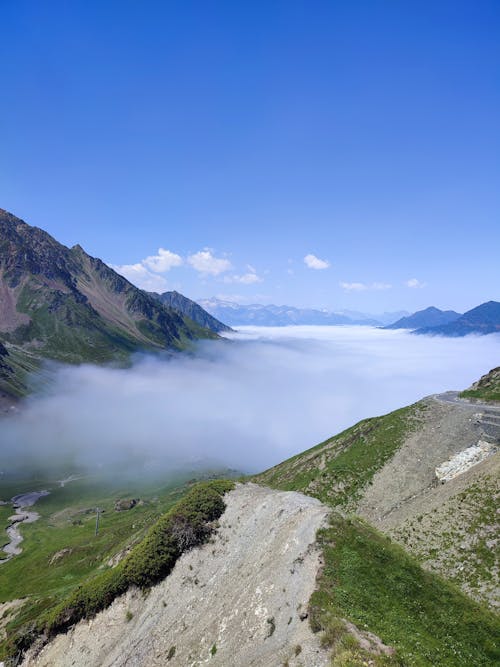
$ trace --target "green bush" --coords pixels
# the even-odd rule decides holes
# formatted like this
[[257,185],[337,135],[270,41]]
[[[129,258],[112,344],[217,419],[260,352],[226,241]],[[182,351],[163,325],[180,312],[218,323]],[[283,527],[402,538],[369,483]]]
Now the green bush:
[[228,481],[218,480],[197,485],[167,513],[160,517],[150,529],[142,541],[131,551],[129,555],[114,568],[101,573],[75,590],[72,594],[40,619],[38,629],[50,635],[55,634],[84,618],[89,618],[110,605],[116,597],[126,592],[130,586],[134,585],[144,589],[152,586],[170,573],[181,554],[196,545],[203,543],[213,529],[212,522],[222,515],[226,506],[221,495],[233,488],[234,484]]

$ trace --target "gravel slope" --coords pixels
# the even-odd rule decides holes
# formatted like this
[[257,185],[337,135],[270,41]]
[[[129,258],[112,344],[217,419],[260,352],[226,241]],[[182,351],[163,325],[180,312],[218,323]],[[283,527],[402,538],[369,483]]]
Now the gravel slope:
[[280,667],[287,661],[290,666],[321,667],[328,664],[328,654],[320,648],[318,637],[312,633],[305,615],[320,563],[320,556],[314,545],[316,532],[327,516],[328,509],[315,499],[293,492],[279,492],[251,484],[239,485],[226,496],[227,508],[220,521],[220,527],[212,542],[185,554],[167,579],[152,589],[147,596],[137,590],[130,591],[91,621],[80,622],[66,634],[57,636],[36,656],[33,651],[25,657],[24,666],[63,667],[160,666],[183,667],[209,664],[215,666]]

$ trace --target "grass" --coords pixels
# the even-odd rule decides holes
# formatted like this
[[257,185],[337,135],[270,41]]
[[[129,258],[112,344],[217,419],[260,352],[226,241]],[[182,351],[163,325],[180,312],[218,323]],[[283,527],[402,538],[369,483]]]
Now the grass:
[[203,542],[212,530],[210,524],[223,513],[225,506],[222,496],[233,487],[232,482],[217,481],[198,484],[168,512],[162,515],[148,531],[143,540],[114,568],[97,575],[79,587],[65,599],[38,620],[37,629],[51,635],[64,630],[83,618],[91,618],[98,612],[110,605],[113,600],[133,586],[148,588],[167,576],[182,553],[192,547]]
[[499,551],[495,546],[498,518],[498,467],[491,469],[490,474],[483,473],[477,481],[445,501],[431,512],[408,520],[394,532],[394,537],[423,562],[428,569],[444,574],[474,598],[487,603],[498,601],[499,583]]
[[460,393],[460,397],[465,398],[469,398],[486,401],[499,402],[500,400],[500,367],[493,369],[488,373],[480,378],[480,380],[475,384],[475,388],[466,390]]
[[[500,650],[496,641],[500,631],[500,620],[495,614],[463,593],[453,584],[426,570],[399,546],[358,518],[346,518],[347,513],[354,510],[358,500],[375,475],[395,454],[425,414],[425,403],[420,402],[381,417],[365,420],[334,437],[254,477],[255,481],[278,489],[302,492],[317,498],[334,509],[330,526],[319,533],[318,537],[323,553],[324,564],[317,581],[317,589],[310,601],[310,621],[314,630],[322,632],[324,645],[332,647],[332,667],[356,667],[369,664],[375,667],[485,667],[500,664]],[[347,627],[345,620],[353,623],[359,630],[373,633],[396,651],[393,655],[377,654],[375,644],[371,650],[361,648],[359,641]],[[482,512],[477,521],[492,523],[488,504],[488,513]]]
[[312,629],[323,631],[325,644],[336,647],[334,665],[362,664],[366,658],[352,636],[348,638],[341,619],[348,619],[361,630],[367,630],[379,636],[384,643],[397,649],[395,656],[379,656],[373,664],[415,667],[492,667],[500,662],[500,649],[496,641],[500,632],[500,618],[473,601],[451,584],[431,573],[424,571],[417,562],[400,547],[359,519],[342,517],[334,513],[330,526],[319,533],[319,542],[323,549],[325,564],[318,580],[318,590],[312,595],[310,603]]
[[[161,484],[157,482],[143,482],[142,486],[97,477],[78,480],[61,487],[52,487],[50,495],[40,499],[34,508],[41,516],[36,523],[23,526],[21,530],[23,534],[22,553],[0,567],[0,602],[27,597],[27,604],[8,622],[8,638],[0,643],[0,660],[8,655],[19,636],[24,634],[43,614],[74,592],[77,587],[103,569],[110,558],[132,544],[137,544],[156,521],[189,491],[192,486],[180,478]],[[37,476],[22,480],[2,480],[0,488],[1,498],[5,500],[18,493],[52,486],[47,480]],[[114,512],[114,503],[117,498],[128,497],[132,494],[144,501],[129,511]],[[101,514],[99,535],[95,535],[95,509],[97,505],[105,511]],[[10,516],[13,512],[10,506],[0,506],[0,518]],[[55,554],[70,550],[54,560]]]
[[493,389],[483,388],[485,389],[470,390],[466,390],[460,393],[460,397],[465,398],[472,398],[480,400],[491,401],[500,401],[500,388]]
[[364,420],[330,439],[254,477],[254,481],[283,490],[299,491],[315,497],[332,506],[344,509],[351,509],[373,477],[394,455],[402,445],[407,435],[414,426],[418,417],[425,408],[421,402],[382,416]]

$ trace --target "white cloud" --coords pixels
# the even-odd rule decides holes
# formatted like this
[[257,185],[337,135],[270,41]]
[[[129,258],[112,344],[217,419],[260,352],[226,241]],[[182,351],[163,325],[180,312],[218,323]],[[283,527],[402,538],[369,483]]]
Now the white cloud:
[[232,264],[227,258],[218,258],[213,255],[211,250],[207,248],[203,250],[188,256],[187,261],[190,266],[200,273],[213,275],[215,276],[232,269]]
[[247,265],[248,272],[244,274],[240,275],[235,274],[233,275],[225,276],[223,282],[230,284],[231,283],[236,283],[248,285],[263,282],[263,278],[258,275],[255,268],[251,265]]
[[183,264],[183,260],[181,256],[168,250],[160,247],[157,255],[147,257],[146,259],[142,260],[142,264],[155,273],[163,273],[168,271],[172,268],[179,266]]
[[250,472],[264,469],[327,438],[363,418],[383,414],[435,392],[466,386],[498,362],[499,342],[496,336],[453,338],[429,337],[362,327],[321,327],[246,328],[233,336],[234,344],[222,345],[217,340],[198,345],[197,354],[179,355],[163,360],[145,356],[127,370],[86,365],[61,368],[46,395],[33,396],[20,412],[1,420],[2,469],[11,469],[16,463],[50,467],[51,474],[58,460],[71,460],[73,451],[75,464],[87,464],[94,473],[98,464],[113,477],[122,462],[139,476],[142,469],[174,471],[177,465],[186,467],[191,462],[220,461],[222,465]]
[[360,291],[373,290],[373,291],[390,289],[392,286],[391,284],[380,282],[367,283],[355,282],[347,283],[349,282],[340,282],[339,284],[342,288],[347,291]]
[[415,278],[413,278],[406,281],[405,284],[407,287],[416,289],[425,287],[426,283],[422,282]]
[[311,269],[320,270],[326,269],[330,267],[330,263],[328,260],[324,260],[319,258],[313,254],[307,254],[303,260],[307,267]]
[[168,287],[168,283],[162,276],[152,273],[141,263],[135,263],[137,264],[125,265],[110,265],[116,272],[123,276],[134,285],[147,291],[160,292],[160,293],[166,291]]

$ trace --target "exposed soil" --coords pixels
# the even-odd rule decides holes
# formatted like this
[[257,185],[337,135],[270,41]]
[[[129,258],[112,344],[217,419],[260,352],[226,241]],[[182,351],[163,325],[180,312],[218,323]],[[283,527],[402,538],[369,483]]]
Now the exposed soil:
[[421,426],[411,433],[404,444],[389,462],[374,476],[372,484],[366,488],[356,511],[372,524],[393,537],[420,559],[424,566],[453,580],[468,594],[494,608],[500,607],[500,530],[498,508],[500,497],[500,421],[498,408],[460,400],[454,392],[426,399]]
[[320,564],[320,555],[314,545],[316,533],[328,514],[328,509],[317,500],[294,492],[280,492],[250,484],[240,485],[226,496],[227,507],[212,541],[183,555],[170,575],[146,595],[136,589],[130,591],[90,621],[82,621],[67,633],[56,637],[35,656],[35,648],[28,653],[23,665],[45,667],[63,666],[88,667],[132,666],[137,667],[193,667],[208,663],[213,666],[280,667],[288,661],[289,666],[323,667],[329,663],[328,653],[320,647],[319,638],[312,633],[307,618],[308,603]]

